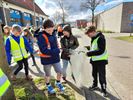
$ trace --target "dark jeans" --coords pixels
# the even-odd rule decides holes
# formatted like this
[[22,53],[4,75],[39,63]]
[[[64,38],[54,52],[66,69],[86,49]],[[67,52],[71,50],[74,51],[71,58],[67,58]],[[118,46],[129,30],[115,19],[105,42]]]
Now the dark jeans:
[[23,69],[23,66],[24,64],[25,74],[27,77],[29,73],[28,69],[29,71],[28,60],[29,59],[25,58],[23,59],[22,60],[17,62],[18,66],[19,66],[14,73],[14,75],[17,75],[19,71]]
[[33,65],[36,65],[36,63],[34,55],[30,53],[31,59],[32,57]]
[[106,65],[105,64],[101,64],[93,63],[92,66],[92,71],[93,81],[93,85],[97,86],[98,84],[98,74],[99,76],[99,81],[101,85],[102,89],[104,86],[105,88],[107,83],[106,82]]
[[[34,55],[31,53],[30,52],[31,59],[32,57],[33,65],[36,65],[36,63]],[[28,54],[28,50],[26,48],[26,50]]]

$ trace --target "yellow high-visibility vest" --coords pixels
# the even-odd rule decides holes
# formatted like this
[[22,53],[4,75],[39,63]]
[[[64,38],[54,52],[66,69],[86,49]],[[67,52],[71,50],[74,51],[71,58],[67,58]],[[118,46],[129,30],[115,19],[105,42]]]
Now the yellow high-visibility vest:
[[0,97],[1,97],[5,94],[8,89],[10,85],[10,83],[7,77],[3,72],[0,67]]
[[11,37],[13,36],[9,36],[9,38],[11,46],[11,53],[13,57],[15,62],[22,60],[24,58],[28,58],[28,54],[25,47],[24,38],[22,37],[20,37],[20,43],[19,44]]
[[4,44],[6,44],[7,36],[4,36]]
[[[93,56],[91,57],[92,61],[99,61],[104,60],[108,60],[108,56],[107,49],[105,49],[104,53],[100,55],[97,56]],[[99,37],[98,37],[92,42],[91,51],[98,50],[98,41]]]

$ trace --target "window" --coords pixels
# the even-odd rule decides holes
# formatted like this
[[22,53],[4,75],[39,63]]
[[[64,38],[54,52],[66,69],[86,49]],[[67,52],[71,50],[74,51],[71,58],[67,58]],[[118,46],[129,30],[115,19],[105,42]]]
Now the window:
[[14,13],[14,10],[10,10],[10,14]]
[[24,12],[24,16],[27,17],[31,17],[30,14]]
[[20,11],[14,9],[10,9],[10,14],[16,13],[14,14],[19,15],[20,15]]

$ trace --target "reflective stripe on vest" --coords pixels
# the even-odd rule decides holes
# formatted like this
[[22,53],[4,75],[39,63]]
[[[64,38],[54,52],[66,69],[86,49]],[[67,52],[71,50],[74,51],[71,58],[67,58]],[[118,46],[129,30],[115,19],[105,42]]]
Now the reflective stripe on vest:
[[[51,49],[51,46],[47,36],[45,35],[47,34],[43,34],[43,36],[45,40],[47,45],[47,49]],[[52,56],[45,54],[44,54],[40,52],[42,51],[39,51],[39,56],[41,57],[48,58]]]
[[10,85],[10,83],[7,77],[0,68],[0,97],[1,97],[5,94],[8,89]]
[[9,38],[11,46],[11,52],[14,59],[14,61],[17,61],[15,62],[22,60],[24,58],[28,58],[28,54],[25,47],[24,38],[22,37],[20,37],[20,43],[18,44],[10,35]]
[[[107,49],[105,49],[104,53],[100,55],[96,56],[92,56],[91,58],[93,62],[94,61],[107,60],[108,58],[108,56]],[[98,44],[97,44],[99,37],[98,37],[92,42],[91,51],[98,50]]]

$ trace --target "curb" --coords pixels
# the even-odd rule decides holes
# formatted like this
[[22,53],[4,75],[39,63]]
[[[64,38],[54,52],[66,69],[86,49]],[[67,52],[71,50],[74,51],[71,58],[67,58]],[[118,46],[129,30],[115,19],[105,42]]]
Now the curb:
[[86,100],[85,95],[85,93],[83,89],[78,87],[70,82],[66,82],[68,83],[66,85],[74,91],[75,96],[76,100]]

